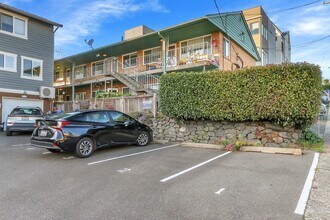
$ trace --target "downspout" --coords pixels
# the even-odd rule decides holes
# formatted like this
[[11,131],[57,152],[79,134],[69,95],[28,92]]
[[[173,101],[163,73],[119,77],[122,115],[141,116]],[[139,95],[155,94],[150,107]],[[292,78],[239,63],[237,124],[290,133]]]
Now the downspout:
[[165,37],[162,36],[160,32],[157,32],[159,37],[161,38],[160,40],[162,43],[162,66],[163,74],[166,74],[166,59],[167,61],[166,56],[166,41]]

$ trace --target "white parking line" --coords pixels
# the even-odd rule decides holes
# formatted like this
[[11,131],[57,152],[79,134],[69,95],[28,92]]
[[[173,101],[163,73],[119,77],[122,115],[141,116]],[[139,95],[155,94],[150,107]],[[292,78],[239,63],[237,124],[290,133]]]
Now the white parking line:
[[31,144],[15,144],[17,145],[12,145],[12,147],[26,146],[29,146]]
[[160,150],[169,148],[178,146],[181,144],[175,144],[173,145],[172,145],[164,147],[153,149],[149,150],[136,153],[120,156],[107,159],[94,162],[88,163],[88,165],[92,165],[105,162],[119,159],[133,156],[142,154],[151,152]]
[[222,188],[218,191],[214,193],[220,195],[222,191],[223,192],[225,189],[226,188]]
[[296,208],[294,213],[297,214],[302,215],[304,214],[307,202],[310,192],[312,185],[313,179],[315,174],[316,166],[317,166],[319,157],[319,153],[316,153],[315,152],[313,161],[307,177],[303,190],[301,194]]
[[27,150],[34,150],[36,148],[32,147],[31,148],[27,148]]
[[52,153],[48,151],[46,152],[41,153],[44,155],[49,154],[50,154]]
[[161,180],[159,181],[164,182],[165,182],[172,179],[185,173],[197,168],[206,164],[210,162],[226,155],[231,153],[231,151],[225,153],[210,159],[199,164],[187,169],[182,171],[178,173],[168,177]]

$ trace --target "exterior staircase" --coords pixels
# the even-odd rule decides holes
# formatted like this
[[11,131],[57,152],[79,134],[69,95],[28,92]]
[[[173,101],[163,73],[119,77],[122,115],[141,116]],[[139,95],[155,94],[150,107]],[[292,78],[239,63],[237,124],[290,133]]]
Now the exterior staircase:
[[158,92],[159,78],[160,77],[156,76],[150,74],[146,72],[135,72],[133,69],[130,74],[127,74],[119,73],[117,69],[118,65],[124,65],[116,59],[112,58],[109,58],[105,60],[105,67],[106,75],[110,75],[118,80],[132,90],[138,93],[139,92],[143,92],[149,94],[156,93]]

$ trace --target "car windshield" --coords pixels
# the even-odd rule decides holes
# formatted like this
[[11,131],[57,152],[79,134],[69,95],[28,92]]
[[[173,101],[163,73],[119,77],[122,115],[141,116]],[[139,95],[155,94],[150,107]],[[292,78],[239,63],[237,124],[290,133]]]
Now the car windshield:
[[27,115],[25,116],[34,115],[43,115],[40,109],[34,108],[15,108],[11,113],[11,115]]
[[46,118],[49,119],[62,119],[60,118],[65,119],[75,115],[79,114],[79,112],[71,112],[69,113],[65,113],[55,114],[47,115]]

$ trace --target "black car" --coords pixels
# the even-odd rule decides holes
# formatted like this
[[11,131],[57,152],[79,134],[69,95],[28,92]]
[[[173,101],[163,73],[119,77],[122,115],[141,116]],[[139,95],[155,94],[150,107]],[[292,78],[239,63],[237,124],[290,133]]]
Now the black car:
[[71,151],[76,153],[78,157],[85,158],[90,156],[94,150],[105,147],[115,145],[124,145],[135,144],[139,146],[146,146],[153,138],[153,132],[148,126],[141,123],[121,112],[109,110],[87,110],[75,112],[51,115],[51,116],[41,120],[36,120],[36,127],[31,137],[31,145],[36,147],[45,148],[54,153],[62,151]]

